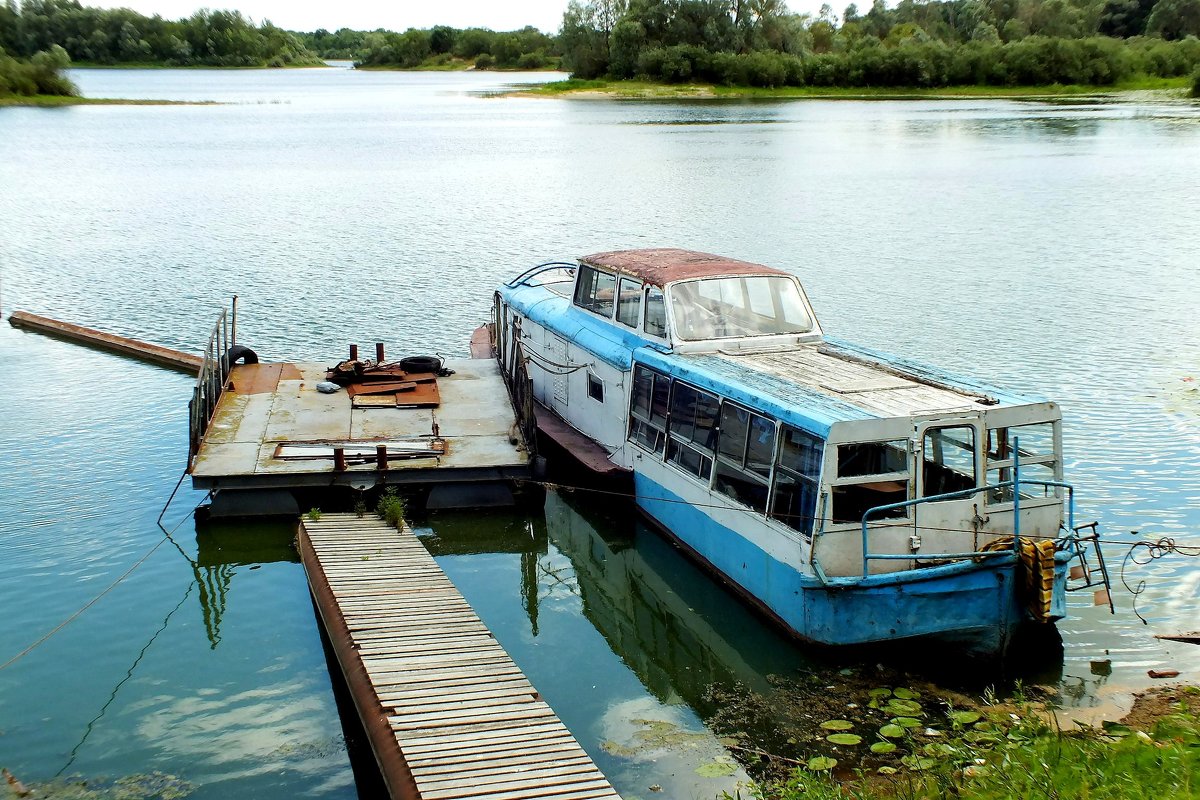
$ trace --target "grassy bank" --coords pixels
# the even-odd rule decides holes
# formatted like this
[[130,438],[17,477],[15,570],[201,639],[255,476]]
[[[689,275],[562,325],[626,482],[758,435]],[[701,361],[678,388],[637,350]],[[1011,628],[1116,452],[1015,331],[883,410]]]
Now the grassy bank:
[[52,108],[85,105],[157,106],[170,105],[217,105],[216,101],[181,101],[146,99],[94,98],[54,95],[0,95],[0,107],[13,107],[18,106]]
[[625,81],[571,79],[543,84],[511,93],[524,96],[663,100],[668,99],[707,99],[724,98],[771,99],[799,99],[814,98],[839,99],[1027,98],[1103,95],[1134,91],[1163,91],[1184,96],[1190,84],[1189,78],[1141,77],[1107,86],[1065,85],[1026,86],[1020,87],[968,86],[938,88],[792,87],[765,88],[721,86],[701,83],[673,84],[631,80]]
[[807,686],[803,682],[783,684],[770,696],[757,696],[734,690],[718,698],[720,709],[709,721],[761,787],[753,796],[770,800],[919,800],[1049,798],[1056,800],[1180,800],[1200,796],[1200,688],[1193,686],[1155,688],[1137,697],[1133,709],[1121,720],[1094,728],[1076,724],[1065,730],[1057,721],[1051,697],[1018,691],[1004,700],[986,694],[982,701],[927,686],[854,687],[833,696],[823,686]]

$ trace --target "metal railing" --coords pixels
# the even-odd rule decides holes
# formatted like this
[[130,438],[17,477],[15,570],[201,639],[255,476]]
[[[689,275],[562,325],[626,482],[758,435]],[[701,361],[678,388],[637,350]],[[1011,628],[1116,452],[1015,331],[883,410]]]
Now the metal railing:
[[221,396],[227,386],[231,367],[230,350],[236,343],[237,296],[234,296],[230,310],[222,309],[212,329],[203,353],[203,359],[189,405],[189,464],[198,452],[208,427],[211,422]]
[[556,269],[567,269],[573,273],[578,265],[573,263],[566,262],[550,261],[529,268],[505,284],[509,287],[515,287],[525,282],[542,273]]
[[[862,519],[862,577],[868,577],[870,560],[912,560],[917,557],[915,553],[870,553],[869,548],[869,524],[871,516],[879,516],[885,512],[950,500],[967,498],[986,492],[1011,488],[1013,499],[1013,552],[1019,552],[1021,539],[1020,528],[1020,486],[1035,486],[1065,488],[1068,494],[1068,531],[1074,531],[1074,489],[1072,485],[1059,481],[1021,480],[1020,473],[1019,439],[1014,436],[1013,478],[1009,481],[873,507],[865,512]],[[1001,554],[1002,550],[979,550],[960,553],[931,553],[928,557],[940,560],[976,559]],[[912,522],[914,530],[919,529],[915,513]]]

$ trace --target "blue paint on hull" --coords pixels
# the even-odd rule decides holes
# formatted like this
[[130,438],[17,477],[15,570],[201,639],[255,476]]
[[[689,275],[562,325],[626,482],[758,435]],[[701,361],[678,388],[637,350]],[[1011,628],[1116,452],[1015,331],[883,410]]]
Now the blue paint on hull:
[[[773,557],[735,531],[720,524],[693,505],[640,472],[635,472],[634,481],[639,507],[694,554],[739,587],[799,637],[826,645],[853,645],[931,636],[960,643],[966,650],[982,654],[1002,654],[1016,629],[1027,617],[1016,596],[1017,558],[1007,553],[982,563],[968,562],[868,577],[864,580],[843,579],[830,587]],[[1056,599],[1061,607],[1067,567],[1065,557],[1056,565]]]

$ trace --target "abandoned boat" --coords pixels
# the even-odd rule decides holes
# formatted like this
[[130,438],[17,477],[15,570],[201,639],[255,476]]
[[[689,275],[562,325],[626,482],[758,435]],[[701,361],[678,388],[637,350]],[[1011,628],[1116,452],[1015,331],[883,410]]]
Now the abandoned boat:
[[547,426],[569,427],[589,438],[592,466],[630,471],[637,506],[692,554],[796,635],[822,644],[847,645],[934,636],[959,642],[969,651],[1001,654],[1026,619],[1049,623],[1064,615],[1068,562],[1078,554],[1071,487],[1063,482],[1059,407],[1054,402],[1019,395],[825,337],[798,278],[779,269],[676,248],[607,252],[531,268],[501,287],[495,295],[492,346],[520,407]]

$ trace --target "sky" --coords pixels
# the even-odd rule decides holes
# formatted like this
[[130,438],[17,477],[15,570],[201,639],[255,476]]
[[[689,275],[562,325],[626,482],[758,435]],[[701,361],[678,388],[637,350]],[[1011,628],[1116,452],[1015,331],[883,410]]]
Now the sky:
[[[512,30],[531,25],[549,33],[557,32],[568,0],[453,0],[445,5],[438,2],[407,0],[325,0],[321,3],[302,0],[115,0],[83,0],[84,5],[112,8],[125,6],[146,15],[158,14],[167,19],[177,19],[191,15],[198,7],[237,10],[257,22],[268,20],[280,27],[291,30],[308,31],[324,28],[331,31],[344,27],[363,30],[382,28],[399,31],[411,28],[429,28],[435,25],[446,25],[456,28],[483,27],[495,30]],[[823,0],[793,0],[787,4],[792,11],[814,13]]]

